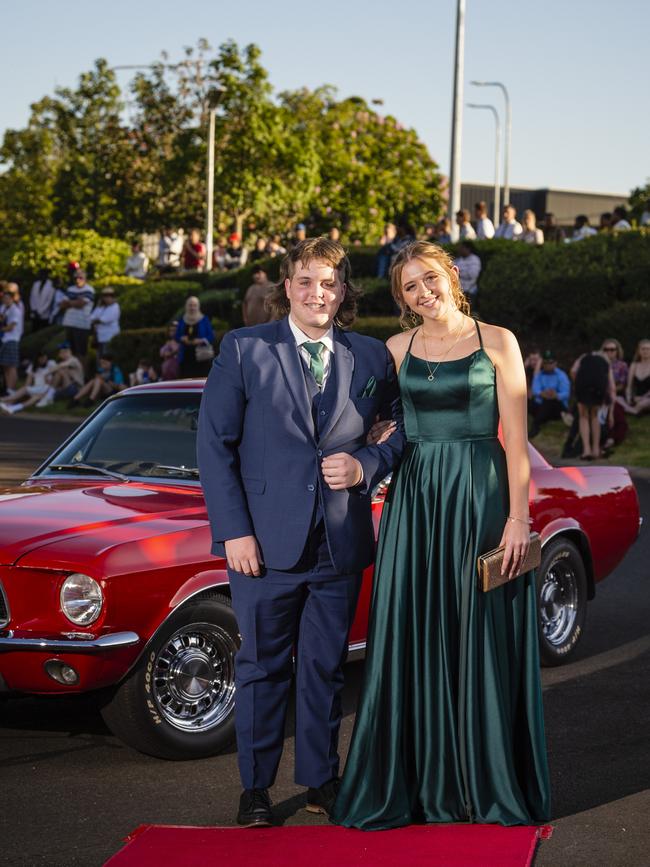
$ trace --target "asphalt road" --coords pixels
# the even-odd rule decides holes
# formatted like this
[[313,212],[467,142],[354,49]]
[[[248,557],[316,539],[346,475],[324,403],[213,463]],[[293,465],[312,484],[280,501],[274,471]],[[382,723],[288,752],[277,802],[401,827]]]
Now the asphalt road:
[[[553,796],[554,837],[540,845],[535,867],[641,867],[650,864],[650,743],[650,529],[650,480],[635,479],[647,528],[617,570],[597,590],[596,599],[590,604],[585,634],[573,663],[543,672],[545,714]],[[97,867],[118,850],[126,835],[140,824],[232,825],[240,788],[234,751],[208,760],[172,763],[143,756],[122,745],[106,728],[92,700],[82,697],[75,699],[14,699],[0,703],[0,864],[28,867]],[[74,425],[14,418],[0,421],[0,483],[25,476]],[[273,795],[278,818],[288,824],[312,824],[324,821],[304,811],[304,794],[292,781],[293,745],[289,719],[285,753]],[[341,738],[342,754],[347,751],[363,663],[348,664]]]

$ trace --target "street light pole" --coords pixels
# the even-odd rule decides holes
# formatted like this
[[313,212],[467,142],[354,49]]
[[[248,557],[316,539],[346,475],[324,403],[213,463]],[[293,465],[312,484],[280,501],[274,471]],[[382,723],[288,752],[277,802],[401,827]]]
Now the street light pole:
[[207,196],[206,219],[206,270],[212,270],[213,264],[214,209],[214,182],[215,160],[215,139],[216,111],[225,91],[224,87],[217,85],[210,90],[208,97],[209,121],[208,127],[207,160]]
[[496,228],[499,222],[500,206],[500,184],[499,180],[501,127],[499,116],[497,110],[493,105],[485,104],[481,104],[467,103],[467,107],[475,109],[483,109],[490,110],[493,114],[495,121],[496,134],[495,141],[495,159],[494,182],[494,223]]
[[504,204],[510,204],[510,158],[511,136],[511,106],[508,91],[505,85],[501,82],[483,81],[471,81],[471,84],[477,86],[488,86],[500,88],[503,93],[505,101],[505,120],[506,126],[504,156]]
[[453,95],[451,147],[449,189],[449,217],[451,225],[452,240],[458,240],[458,228],[455,218],[455,214],[460,208],[460,193],[461,189],[460,174],[462,143],[462,120],[464,69],[464,58],[465,0],[457,0],[454,84]]

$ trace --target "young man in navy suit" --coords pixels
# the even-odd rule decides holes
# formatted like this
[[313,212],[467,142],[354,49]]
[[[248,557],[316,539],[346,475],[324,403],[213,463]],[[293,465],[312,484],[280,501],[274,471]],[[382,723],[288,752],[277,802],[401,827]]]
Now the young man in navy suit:
[[[341,717],[342,669],[364,568],[373,561],[375,544],[371,513],[371,491],[398,464],[404,445],[397,378],[392,360],[383,342],[341,329],[354,320],[357,293],[350,281],[350,263],[341,244],[322,237],[300,241],[283,260],[280,282],[269,298],[278,321],[228,332],[206,383],[199,420],[198,445],[199,469],[212,530],[214,555],[226,556],[233,604],[242,638],[236,658],[236,724],[239,766],[243,787],[237,819],[244,827],[273,824],[268,789],[273,785],[281,755],[295,648],[296,710],[295,782],[308,788],[307,809],[328,814],[338,791],[338,735]],[[367,445],[367,435],[377,417],[397,421],[395,430],[383,444]]]

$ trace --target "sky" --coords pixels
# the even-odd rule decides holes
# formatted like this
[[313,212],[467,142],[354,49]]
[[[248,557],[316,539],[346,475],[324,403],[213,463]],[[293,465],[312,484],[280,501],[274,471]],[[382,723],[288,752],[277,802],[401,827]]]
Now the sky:
[[[257,43],[275,91],[333,84],[341,97],[353,95],[383,100],[382,112],[394,115],[403,125],[415,128],[444,174],[449,173],[456,0],[328,0],[293,2],[286,0],[212,0],[186,5],[175,0],[23,0],[2,6],[3,48],[0,54],[0,78],[4,83],[0,109],[0,132],[26,125],[30,104],[60,86],[75,86],[80,73],[92,67],[95,58],[106,57],[111,65],[151,63],[166,49],[171,61],[181,59],[183,47],[205,36],[214,48],[230,37],[240,44]],[[503,97],[498,89],[470,86],[471,79],[502,81],[509,90],[512,108],[511,186],[540,187],[622,194],[650,179],[650,114],[647,95],[650,1],[640,0],[466,0],[464,102],[494,103],[503,119]],[[494,181],[494,121],[490,111],[464,109],[461,180],[490,184]],[[120,84],[127,85],[130,73],[118,72]]]

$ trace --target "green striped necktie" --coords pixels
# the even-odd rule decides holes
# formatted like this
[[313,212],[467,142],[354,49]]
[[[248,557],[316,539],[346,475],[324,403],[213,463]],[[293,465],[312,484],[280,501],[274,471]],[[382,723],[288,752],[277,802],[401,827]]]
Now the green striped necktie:
[[322,386],[324,375],[324,363],[322,357],[322,352],[326,345],[319,341],[317,342],[305,342],[301,344],[307,351],[310,356],[310,370],[319,388]]

